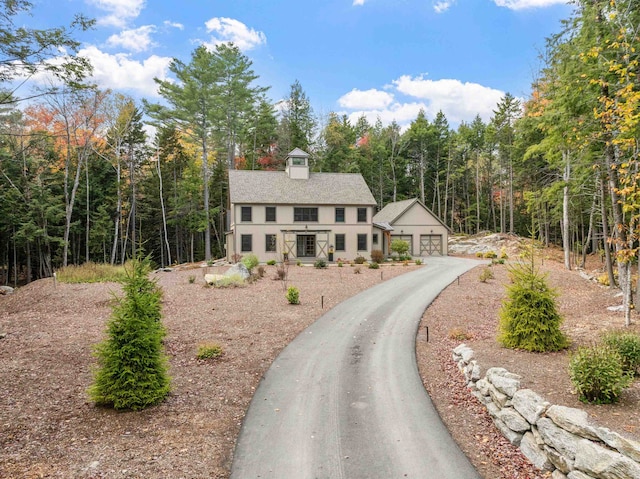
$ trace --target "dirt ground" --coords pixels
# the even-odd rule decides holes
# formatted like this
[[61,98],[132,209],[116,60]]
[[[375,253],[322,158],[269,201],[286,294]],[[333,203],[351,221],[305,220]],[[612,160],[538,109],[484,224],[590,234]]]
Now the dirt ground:
[[[246,409],[260,378],[283,347],[322,313],[343,300],[375,284],[416,268],[386,265],[378,270],[350,267],[317,270],[309,266],[289,268],[289,283],[300,288],[301,306],[290,306],[286,301],[282,282],[274,280],[275,266],[267,266],[265,277],[243,288],[221,289],[203,287],[203,274],[221,272],[211,268],[180,269],[154,274],[164,292],[164,323],[168,331],[165,345],[171,364],[172,392],[165,402],[141,412],[119,412],[91,405],[85,392],[91,381],[92,347],[102,339],[114,295],[120,292],[118,284],[53,285],[52,280],[40,280],[0,299],[0,355],[0,478],[228,478],[234,445]],[[418,358],[424,382],[437,408],[461,446],[486,478],[538,478],[515,449],[500,439],[487,416],[464,387],[451,360],[450,349],[458,344],[447,336],[457,327],[473,336],[467,344],[475,350],[482,369],[498,365],[523,375],[523,387],[530,387],[553,403],[585,408],[600,423],[637,437],[640,432],[640,388],[637,382],[618,405],[584,407],[573,394],[566,371],[567,353],[538,355],[501,349],[494,340],[498,312],[508,278],[505,266],[495,266],[495,279],[483,284],[478,279],[480,268],[471,271],[443,292],[425,314],[417,341]],[[620,303],[613,293],[561,268],[559,264],[548,260],[543,267],[549,271],[551,283],[563,290],[558,302],[565,317],[564,328],[573,341],[573,347],[593,340],[603,328],[622,326],[622,314],[607,312],[606,306]],[[221,345],[225,354],[216,361],[199,361],[195,356],[198,345],[207,341]]]

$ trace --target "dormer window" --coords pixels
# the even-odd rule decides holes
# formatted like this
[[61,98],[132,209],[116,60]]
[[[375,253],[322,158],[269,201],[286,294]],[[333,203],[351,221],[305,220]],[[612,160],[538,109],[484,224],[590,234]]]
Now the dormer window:
[[305,166],[307,165],[306,160],[307,162],[306,158],[294,157],[292,157],[291,160],[291,164],[297,166]]

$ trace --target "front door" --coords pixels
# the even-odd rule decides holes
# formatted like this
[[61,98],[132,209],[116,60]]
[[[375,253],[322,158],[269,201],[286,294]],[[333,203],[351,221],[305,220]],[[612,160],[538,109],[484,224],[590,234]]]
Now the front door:
[[297,235],[297,257],[316,257],[316,239],[315,235]]

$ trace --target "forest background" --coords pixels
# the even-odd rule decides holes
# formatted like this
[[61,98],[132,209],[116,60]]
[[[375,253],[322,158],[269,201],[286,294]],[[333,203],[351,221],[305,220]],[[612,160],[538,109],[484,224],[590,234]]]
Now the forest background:
[[[526,99],[504,94],[487,123],[479,116],[452,129],[443,111],[430,119],[422,110],[407,128],[361,118],[354,123],[336,112],[318,118],[300,82],[293,81],[288,96],[275,107],[248,57],[233,43],[197,47],[188,59],[174,59],[170,66],[171,80],[156,79],[162,101],[156,103],[97,88],[87,81],[92,65],[78,55],[74,32],[91,27],[93,22],[79,15],[70,26],[43,30],[14,25],[14,16],[31,8],[29,1],[0,1],[0,79],[6,88],[0,96],[0,284],[20,284],[51,275],[59,267],[91,261],[116,264],[143,252],[161,266],[223,257],[227,220],[227,170],[232,169],[282,169],[285,155],[296,146],[310,153],[312,171],[362,173],[380,208],[390,202],[417,197],[456,233],[472,234],[488,231],[534,236],[544,244],[562,244],[567,268],[583,263],[586,254],[597,253],[604,259],[609,282],[621,285],[628,320],[633,301],[632,268],[637,265],[640,204],[638,150],[640,111],[640,7],[633,0],[579,0],[560,32],[548,39],[541,69]],[[37,74],[50,74],[49,86],[35,88],[27,98],[15,97],[10,82]],[[146,124],[155,126],[156,136],[148,138]],[[61,46],[70,54],[59,58]]]

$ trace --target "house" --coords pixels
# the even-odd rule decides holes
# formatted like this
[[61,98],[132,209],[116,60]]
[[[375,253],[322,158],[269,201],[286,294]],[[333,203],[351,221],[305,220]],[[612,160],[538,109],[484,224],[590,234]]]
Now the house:
[[285,171],[229,170],[229,230],[226,235],[227,260],[232,261],[235,255],[255,254],[262,263],[270,260],[297,259],[303,261],[350,259],[360,256],[369,259],[372,250],[379,249],[388,254],[391,238],[409,239],[413,254],[446,254],[447,227],[417,200],[392,203],[376,214],[376,202],[362,175],[339,173],[314,173],[309,170],[309,154],[297,148],[288,154]]
[[373,230],[375,235],[378,230],[384,238],[381,248],[386,256],[391,253],[390,249],[391,241],[398,239],[403,240],[409,243],[409,253],[413,256],[447,255],[447,249],[449,228],[418,199],[409,199],[402,201],[394,202],[387,205],[373,217]]
[[254,254],[263,262],[273,259],[278,260],[285,258],[312,261],[319,258],[328,259],[332,256],[352,259],[358,256],[369,257],[372,249],[379,249],[372,232],[372,219],[376,209],[376,202],[361,174],[313,173],[309,171],[309,155],[296,147],[287,157],[285,171],[263,171],[229,170],[230,227],[226,237],[227,260],[232,260],[234,255]]

